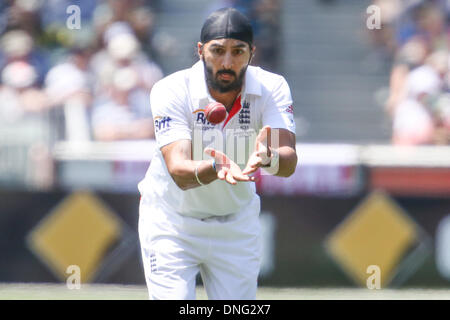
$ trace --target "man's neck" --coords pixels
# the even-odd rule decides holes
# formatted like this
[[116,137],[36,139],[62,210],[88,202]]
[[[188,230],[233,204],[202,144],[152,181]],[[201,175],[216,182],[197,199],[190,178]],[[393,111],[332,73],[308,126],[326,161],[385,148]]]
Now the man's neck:
[[223,93],[213,90],[209,87],[208,89],[211,95],[216,101],[221,103],[226,107],[227,111],[230,111],[236,99],[241,91],[241,89],[239,89]]

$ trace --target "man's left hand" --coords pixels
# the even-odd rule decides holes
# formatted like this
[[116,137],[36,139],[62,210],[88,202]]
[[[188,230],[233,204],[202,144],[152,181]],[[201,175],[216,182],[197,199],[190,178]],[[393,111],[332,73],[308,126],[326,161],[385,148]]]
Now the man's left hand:
[[250,155],[249,159],[245,168],[242,172],[243,174],[248,175],[256,172],[258,168],[270,165],[271,159],[271,148],[270,144],[271,130],[271,126],[264,126],[260,131],[256,139],[255,144],[255,148],[254,152]]

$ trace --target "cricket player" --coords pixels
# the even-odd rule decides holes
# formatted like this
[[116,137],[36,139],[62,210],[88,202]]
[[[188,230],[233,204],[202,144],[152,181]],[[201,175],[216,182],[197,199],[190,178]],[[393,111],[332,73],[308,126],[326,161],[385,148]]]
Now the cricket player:
[[[259,223],[260,201],[255,189],[256,173],[288,177],[294,172],[297,164],[295,129],[291,94],[288,84],[282,76],[249,65],[255,52],[252,27],[248,19],[236,9],[225,8],[213,12],[204,23],[197,47],[200,60],[190,68],[171,74],[155,84],[150,95],[157,147],[146,176],[138,185],[141,195],[139,225],[139,232],[145,276],[150,299],[195,299],[196,275],[200,274],[209,299],[255,299],[261,256],[261,232]],[[206,120],[204,107],[213,102],[221,102],[229,113],[224,121],[214,125]]]

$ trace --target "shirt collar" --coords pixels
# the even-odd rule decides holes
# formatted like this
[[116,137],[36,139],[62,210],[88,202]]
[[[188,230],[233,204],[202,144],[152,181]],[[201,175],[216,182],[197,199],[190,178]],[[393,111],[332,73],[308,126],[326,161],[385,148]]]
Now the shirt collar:
[[190,83],[190,91],[193,97],[199,99],[208,98],[209,94],[207,87],[206,82],[204,71],[204,67],[203,63],[200,59],[198,62],[194,64],[191,70]]
[[[204,68],[203,62],[200,60],[193,65],[190,80],[190,91],[193,97],[199,99],[209,98],[210,96],[207,86],[205,77]],[[255,73],[258,68],[249,65],[246,72],[244,84],[244,92],[243,96],[250,94],[254,95],[261,96],[261,85],[257,78]]]
[[256,71],[260,68],[252,66],[248,66],[245,77],[245,95],[251,94],[254,95],[261,96],[262,94],[261,85],[260,80],[259,82],[256,75]]

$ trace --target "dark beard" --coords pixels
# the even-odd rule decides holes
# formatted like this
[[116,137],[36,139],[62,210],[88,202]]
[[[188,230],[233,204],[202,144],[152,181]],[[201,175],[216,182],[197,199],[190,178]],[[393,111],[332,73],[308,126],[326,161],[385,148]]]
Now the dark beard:
[[[210,88],[221,93],[224,93],[240,89],[242,87],[245,75],[248,65],[242,69],[237,77],[233,70],[228,70],[222,69],[217,72],[215,78],[214,76],[212,68],[208,67],[203,57],[202,59],[204,66],[206,82],[209,88]],[[218,79],[219,74],[230,74],[234,76],[235,80],[229,83],[225,83]]]

